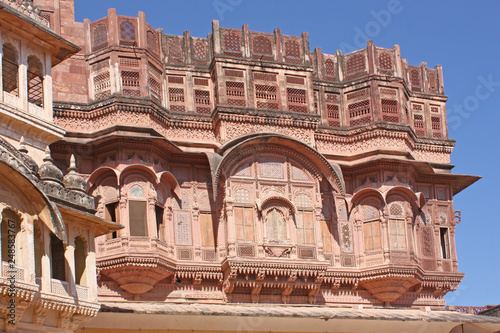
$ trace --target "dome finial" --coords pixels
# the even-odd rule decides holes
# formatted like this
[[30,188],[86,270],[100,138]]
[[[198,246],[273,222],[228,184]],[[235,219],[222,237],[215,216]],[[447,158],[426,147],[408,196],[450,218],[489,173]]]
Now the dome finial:
[[45,150],[45,157],[43,159],[44,162],[53,162],[53,159],[51,157],[51,152],[49,146],[47,146]]
[[69,172],[72,173],[76,173],[77,168],[76,165],[76,159],[73,153],[70,158],[70,165],[68,169]]
[[70,165],[68,169],[68,174],[64,176],[63,181],[64,186],[68,189],[75,190],[83,192],[86,192],[87,188],[87,186],[86,182],[83,177],[77,174],[76,159],[73,153],[70,158]]
[[54,165],[49,146],[47,146],[43,160],[44,163],[39,167],[39,171],[40,179],[45,180],[54,181],[58,183],[61,183],[63,176],[62,172],[61,171],[58,167]]
[[27,151],[25,144],[24,136],[21,136],[19,144],[19,152],[24,153],[22,154],[26,154],[28,153],[28,149]]

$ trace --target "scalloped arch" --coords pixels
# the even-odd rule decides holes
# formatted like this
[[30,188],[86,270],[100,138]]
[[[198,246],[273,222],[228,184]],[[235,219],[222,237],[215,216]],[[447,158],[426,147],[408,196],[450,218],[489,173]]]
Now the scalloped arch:
[[291,208],[294,214],[297,214],[298,210],[294,203],[292,202],[288,199],[284,197],[280,196],[272,196],[265,199],[260,203],[257,203],[258,209],[260,211],[262,211],[264,207],[268,204],[273,201],[277,201],[282,203]]

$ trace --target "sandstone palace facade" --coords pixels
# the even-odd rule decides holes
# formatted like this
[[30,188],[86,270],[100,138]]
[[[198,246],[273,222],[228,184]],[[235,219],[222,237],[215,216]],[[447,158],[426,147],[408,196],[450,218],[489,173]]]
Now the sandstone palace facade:
[[75,22],[73,0],[1,1],[0,6],[2,93],[0,100],[0,198],[2,261],[0,288],[4,331],[90,332],[275,331],[298,332],[436,331],[455,332],[473,325],[480,332],[500,329],[500,320],[444,310],[444,296],[457,288],[464,275],[458,269],[454,236],[461,216],[452,198],[480,177],[452,173],[450,155],[456,142],[448,137],[442,68],[408,64],[397,45],[390,49],[377,47],[370,41],[364,49],[347,54],[325,54],[318,47],[311,51],[308,35],[288,36],[277,29],[272,33],[220,27],[216,20],[207,38],[170,35],[149,25],[141,11],[137,17],[119,16],[113,8],[100,21]]

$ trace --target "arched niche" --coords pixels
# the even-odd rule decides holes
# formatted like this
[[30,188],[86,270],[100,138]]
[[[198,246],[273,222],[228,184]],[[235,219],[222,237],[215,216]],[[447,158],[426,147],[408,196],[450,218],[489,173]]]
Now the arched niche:
[[88,286],[87,275],[87,261],[88,249],[87,243],[82,236],[76,236],[74,240],[75,247],[74,258],[75,264],[74,262],[75,272],[75,283],[84,286]]
[[19,55],[18,51],[16,47],[9,43],[4,43],[2,50],[3,55],[2,58],[2,73],[3,91],[15,96],[19,95],[18,71],[19,69]]
[[27,60],[28,66],[27,71],[28,87],[27,85],[28,102],[42,107],[44,98],[43,82],[44,78],[44,67],[42,63],[38,57],[33,55],[29,55]]

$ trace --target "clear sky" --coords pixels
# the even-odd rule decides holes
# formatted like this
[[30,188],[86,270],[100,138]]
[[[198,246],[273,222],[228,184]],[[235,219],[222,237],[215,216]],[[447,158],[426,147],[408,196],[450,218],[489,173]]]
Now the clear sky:
[[462,222],[458,225],[456,236],[459,270],[466,275],[457,292],[447,294],[448,304],[481,306],[488,304],[500,304],[500,288],[498,284],[500,273],[500,217],[493,208],[500,207],[499,199],[495,196],[500,184],[497,168],[500,161],[497,135],[500,131],[500,45],[498,36],[500,32],[500,1],[434,1],[400,0],[366,1],[336,1],[218,0],[180,1],[156,0],[134,1],[112,0],[75,0],[77,21],[87,18],[93,21],[107,15],[107,8],[116,8],[119,15],[136,16],[139,10],[145,12],[147,22],[155,28],[162,28],[165,33],[181,35],[185,30],[191,30],[191,36],[206,37],[211,31],[211,20],[218,19],[223,27],[239,28],[246,23],[252,31],[272,32],[278,26],[283,34],[299,36],[303,31],[309,32],[311,50],[319,45],[324,53],[333,53],[338,49],[346,52],[365,47],[367,39],[373,39],[376,46],[391,48],[395,44],[400,44],[402,56],[413,66],[425,62],[432,68],[439,64],[443,65],[445,94],[449,97],[447,107],[450,138],[457,140],[457,145],[452,155],[453,173],[480,175],[482,179],[455,197],[455,210],[462,210]]

